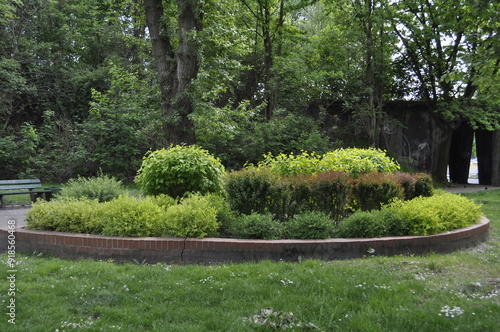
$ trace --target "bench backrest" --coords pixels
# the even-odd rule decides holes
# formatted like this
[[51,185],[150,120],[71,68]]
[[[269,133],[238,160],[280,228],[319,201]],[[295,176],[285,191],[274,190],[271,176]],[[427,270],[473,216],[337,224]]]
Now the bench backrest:
[[41,180],[37,179],[21,179],[19,180],[0,180],[0,190],[13,190],[28,189],[26,190],[33,189],[42,188]]

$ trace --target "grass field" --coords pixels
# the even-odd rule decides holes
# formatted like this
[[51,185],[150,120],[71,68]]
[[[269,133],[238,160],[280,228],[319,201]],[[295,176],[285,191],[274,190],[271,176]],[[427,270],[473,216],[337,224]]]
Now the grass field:
[[[338,261],[305,260],[298,263],[272,262],[267,261],[247,264],[199,265],[160,264],[153,265],[121,264],[105,261],[74,261],[57,259],[34,253],[16,253],[17,266],[14,280],[8,270],[6,253],[1,258],[3,267],[0,272],[0,300],[2,304],[0,331],[141,331],[278,331],[287,327],[290,331],[500,331],[500,190],[465,195],[482,204],[484,213],[491,220],[491,237],[488,242],[473,248],[444,255],[383,257]],[[15,325],[9,323],[8,306],[15,299]],[[15,294],[9,291],[12,279],[15,283]]]

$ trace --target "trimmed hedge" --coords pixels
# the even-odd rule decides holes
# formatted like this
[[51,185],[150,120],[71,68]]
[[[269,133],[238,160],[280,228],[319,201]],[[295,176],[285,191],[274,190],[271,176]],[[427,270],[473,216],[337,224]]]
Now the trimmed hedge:
[[253,213],[270,214],[283,222],[296,215],[308,211],[315,211],[327,213],[332,219],[339,221],[352,211],[378,209],[396,199],[409,199],[420,196],[430,196],[433,192],[432,180],[428,175],[422,174],[413,175],[404,173],[392,174],[386,174],[378,172],[363,174],[355,178],[344,172],[331,171],[314,175],[304,175],[296,177],[281,177],[269,168],[263,167],[251,167],[240,171],[233,171],[226,176],[225,189],[231,209],[240,214],[249,214]]

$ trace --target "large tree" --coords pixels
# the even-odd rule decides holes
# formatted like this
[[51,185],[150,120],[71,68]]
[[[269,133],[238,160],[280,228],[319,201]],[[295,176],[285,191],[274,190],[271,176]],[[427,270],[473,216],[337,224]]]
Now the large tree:
[[498,37],[498,29],[494,28],[497,21],[498,5],[491,2],[462,0],[411,0],[392,3],[394,10],[392,23],[394,31],[399,38],[399,54],[394,61],[401,66],[404,77],[399,77],[410,88],[407,98],[426,101],[434,119],[439,128],[433,138],[432,173],[436,181],[445,182],[452,134],[463,119],[471,120],[474,124],[496,125],[498,114],[490,113],[491,117],[485,117],[485,112],[478,112],[472,105],[477,98],[477,92],[482,81],[492,81],[498,70],[498,61],[491,59],[491,49],[499,44],[494,42]]
[[[144,0],[146,19],[153,48],[153,53],[159,78],[159,82],[162,99],[162,107],[165,124],[165,132],[168,143],[177,144],[184,143],[191,144],[196,142],[194,127],[191,117],[194,108],[193,104],[191,86],[198,73],[199,67],[198,55],[199,51],[199,41],[197,37],[203,26],[203,20],[202,1],[190,0],[179,0],[175,2],[168,2],[168,9],[164,6],[162,0]],[[171,15],[166,15],[167,9]]]

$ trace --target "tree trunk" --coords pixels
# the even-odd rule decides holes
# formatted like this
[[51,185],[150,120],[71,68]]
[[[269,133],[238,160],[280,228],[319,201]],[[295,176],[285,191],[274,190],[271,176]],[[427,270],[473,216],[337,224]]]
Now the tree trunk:
[[164,128],[167,144],[194,144],[196,141],[193,123],[189,116],[193,111],[193,104],[189,92],[191,82],[196,76],[198,72],[197,53],[197,45],[195,39],[195,33],[201,29],[201,15],[195,0],[184,1],[178,0],[179,14],[178,20],[179,32],[179,46],[177,52],[174,51],[166,27],[163,23],[163,9],[162,0],[144,0],[146,20],[152,42],[153,52],[159,77],[159,82],[162,101],[162,110],[164,122]]

